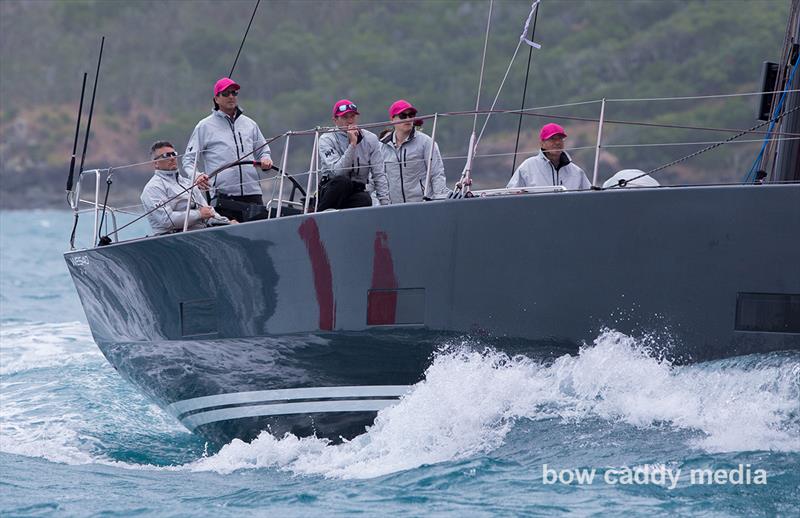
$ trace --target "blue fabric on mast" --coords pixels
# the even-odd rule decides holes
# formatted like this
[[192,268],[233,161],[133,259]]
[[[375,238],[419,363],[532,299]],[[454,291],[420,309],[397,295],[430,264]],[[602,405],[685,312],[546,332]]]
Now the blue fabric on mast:
[[[770,138],[770,135],[777,121],[776,118],[781,109],[788,91],[792,89],[792,84],[794,76],[800,62],[800,58],[798,58],[791,72],[783,93],[773,113],[772,120],[771,122],[760,151],[745,178],[743,183],[749,183],[755,171],[756,171],[760,168],[765,150]],[[751,180],[755,182],[755,177]]]

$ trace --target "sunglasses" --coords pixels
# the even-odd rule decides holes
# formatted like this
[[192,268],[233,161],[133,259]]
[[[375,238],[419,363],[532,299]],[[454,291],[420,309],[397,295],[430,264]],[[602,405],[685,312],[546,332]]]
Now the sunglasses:
[[153,160],[159,160],[177,157],[178,153],[174,151],[170,151],[172,152],[166,152],[154,157]]
[[342,105],[337,108],[337,111],[341,113],[351,110],[357,111],[357,107],[355,104],[351,103],[350,104],[346,104]]
[[416,116],[416,112],[404,112],[397,115],[398,118],[403,120],[408,119],[412,119]]
[[235,97],[239,96],[238,95],[238,90],[226,90],[228,91],[223,91],[219,93],[220,96],[225,97],[232,95]]

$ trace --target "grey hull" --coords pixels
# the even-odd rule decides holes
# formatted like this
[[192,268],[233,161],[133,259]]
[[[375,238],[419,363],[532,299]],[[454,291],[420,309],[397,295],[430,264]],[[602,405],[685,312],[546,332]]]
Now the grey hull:
[[194,431],[219,444],[236,437],[250,439],[262,430],[339,438],[360,434],[380,409],[392,403],[421,378],[437,347],[469,334],[505,350],[538,356],[561,354],[595,338],[603,326],[629,333],[657,332],[665,354],[679,361],[696,361],[748,353],[800,348],[800,185],[668,188],[528,195],[432,202],[297,216],[139,240],[65,254],[96,342],[115,368]]

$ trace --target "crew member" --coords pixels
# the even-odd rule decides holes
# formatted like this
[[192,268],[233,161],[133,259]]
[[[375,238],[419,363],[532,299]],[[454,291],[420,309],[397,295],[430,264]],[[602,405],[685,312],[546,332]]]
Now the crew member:
[[525,160],[515,172],[508,183],[507,188],[531,187],[536,186],[563,186],[568,190],[575,190],[590,189],[591,185],[586,175],[582,169],[572,162],[570,157],[564,150],[564,141],[568,137],[563,127],[554,123],[550,123],[543,126],[540,131],[540,154]]
[[211,225],[221,225],[229,223],[228,218],[220,216],[208,204],[202,192],[196,187],[189,188],[193,183],[179,174],[177,164],[177,153],[169,141],[157,141],[151,147],[151,156],[155,169],[153,176],[145,186],[141,195],[141,200],[152,228],[158,235],[183,231],[186,215],[186,204],[191,203],[188,218],[188,230],[201,229]]
[[[258,162],[263,171],[273,166],[269,148],[256,122],[244,115],[238,104],[240,85],[225,76],[216,82],[213,89],[213,112],[197,124],[191,136],[183,160],[184,173],[192,179],[195,171],[195,156],[198,150],[207,172],[212,172],[225,165],[245,160]],[[240,164],[220,171],[210,181],[211,202],[220,214],[241,221],[266,218],[266,213],[263,204],[263,195],[258,170],[251,164]]]
[[319,149],[322,173],[318,210],[355,208],[372,205],[372,199],[367,190],[368,183],[382,206],[390,203],[381,144],[376,135],[369,131],[357,127],[359,113],[356,105],[347,99],[343,99],[335,103],[333,110],[333,120],[338,130],[333,132],[324,133],[319,140]]
[[[433,145],[433,158],[431,162],[431,138],[416,128],[422,125],[422,120],[414,120],[418,110],[409,102],[401,99],[393,103],[389,109],[390,120],[395,124],[382,135],[381,141],[384,145],[385,166],[391,204],[423,201],[424,196],[431,198],[446,198],[448,193],[443,163],[437,143]],[[431,166],[430,181],[427,190],[425,186],[429,162]]]

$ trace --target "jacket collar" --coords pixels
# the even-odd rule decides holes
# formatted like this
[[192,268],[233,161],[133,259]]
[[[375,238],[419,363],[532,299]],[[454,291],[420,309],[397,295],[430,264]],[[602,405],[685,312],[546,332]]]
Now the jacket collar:
[[[395,132],[393,128],[387,132],[381,139],[381,142],[385,144],[390,144],[394,145],[394,140],[395,142],[394,136]],[[415,138],[416,128],[412,128],[412,129],[407,140],[403,143],[409,142]]]
[[[566,151],[562,151],[560,156],[559,163],[554,166],[557,171],[571,163],[571,158]],[[543,150],[540,150],[539,157],[543,160],[547,162],[552,164],[549,159],[545,154]]]
[[216,107],[211,114],[216,114],[216,115],[232,122],[239,118],[243,113],[243,112],[239,106],[237,106],[234,118],[232,120],[226,113]]
[[174,170],[166,170],[154,169],[154,175],[168,180],[172,180],[177,181],[179,173],[178,169]]

